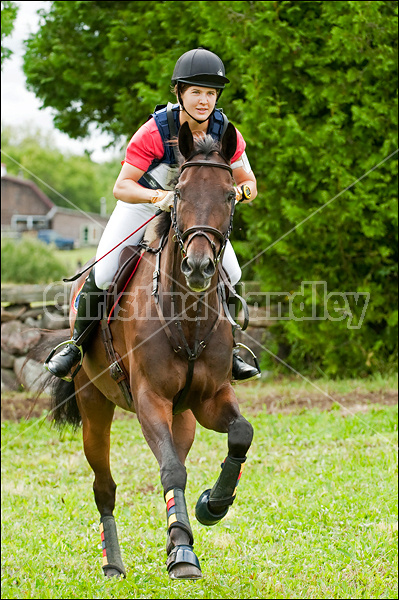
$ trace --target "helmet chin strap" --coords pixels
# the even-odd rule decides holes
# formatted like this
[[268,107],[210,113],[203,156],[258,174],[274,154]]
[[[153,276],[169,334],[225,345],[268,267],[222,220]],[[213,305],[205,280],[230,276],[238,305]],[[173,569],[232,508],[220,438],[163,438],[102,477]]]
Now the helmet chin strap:
[[181,104],[183,110],[191,119],[195,121],[199,124],[202,124],[209,120],[214,111],[205,119],[203,120],[199,120],[192,116],[185,108],[183,104]]

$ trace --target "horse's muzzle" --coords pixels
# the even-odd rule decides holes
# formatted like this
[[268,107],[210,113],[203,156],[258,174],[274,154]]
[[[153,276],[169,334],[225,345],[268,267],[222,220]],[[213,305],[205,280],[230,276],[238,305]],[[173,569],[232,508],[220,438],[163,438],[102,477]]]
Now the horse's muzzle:
[[190,289],[195,292],[202,292],[209,288],[213,274],[215,274],[216,268],[213,260],[208,257],[197,259],[191,256],[186,256],[181,263],[181,269],[186,279],[187,284]]

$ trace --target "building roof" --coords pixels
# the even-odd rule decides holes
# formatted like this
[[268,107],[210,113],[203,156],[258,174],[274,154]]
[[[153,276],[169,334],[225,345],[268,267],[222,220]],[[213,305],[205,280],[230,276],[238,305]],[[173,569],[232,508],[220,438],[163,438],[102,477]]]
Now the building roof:
[[72,216],[77,214],[81,214],[85,216],[96,218],[100,218],[103,220],[108,221],[109,219],[109,215],[101,215],[98,213],[91,212],[81,209],[78,207],[77,209],[73,209],[65,207],[56,206],[54,212],[53,210],[54,215],[55,213],[60,214],[70,215]]
[[7,174],[3,174],[1,178],[2,180],[9,181],[18,185],[25,186],[31,189],[49,209],[53,208],[55,205],[37,185],[32,181],[28,179],[24,179],[20,177],[12,176]]

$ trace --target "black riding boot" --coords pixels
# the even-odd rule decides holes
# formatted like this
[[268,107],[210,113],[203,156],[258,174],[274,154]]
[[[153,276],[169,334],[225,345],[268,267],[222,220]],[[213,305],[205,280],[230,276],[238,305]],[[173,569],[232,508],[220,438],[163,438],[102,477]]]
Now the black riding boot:
[[[245,362],[239,355],[239,347],[234,347],[233,350],[232,379],[232,383],[238,383],[245,382],[260,378],[261,374],[256,359],[255,360],[257,366],[252,366]],[[229,312],[235,321],[238,314],[238,307],[240,303],[239,297],[231,296],[228,301]],[[235,332],[235,328],[233,325],[233,337]]]
[[239,355],[239,348],[233,348],[232,382],[237,384],[238,383],[246,382],[248,381],[257,379],[261,377],[261,373],[259,369],[246,363]]
[[95,286],[94,269],[92,269],[89,274],[81,291],[79,297],[78,307],[74,327],[72,339],[65,343],[65,348],[59,353],[54,355],[54,349],[45,362],[45,368],[56,377],[70,379],[68,376],[73,366],[83,359],[83,355],[87,344],[89,334],[97,322],[101,319],[104,303],[100,303],[105,297],[105,291]]

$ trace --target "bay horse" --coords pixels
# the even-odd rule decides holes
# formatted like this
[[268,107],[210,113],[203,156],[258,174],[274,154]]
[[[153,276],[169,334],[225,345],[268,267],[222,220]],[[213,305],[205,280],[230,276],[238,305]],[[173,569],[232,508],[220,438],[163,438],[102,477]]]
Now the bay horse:
[[[216,484],[201,494],[196,506],[196,517],[203,525],[214,525],[225,516],[235,498],[237,486],[253,436],[253,427],[241,414],[231,379],[233,341],[232,328],[224,313],[220,295],[219,264],[231,229],[236,196],[230,162],[236,150],[237,140],[235,127],[230,124],[219,144],[209,136],[195,141],[187,123],[180,128],[178,144],[183,159],[174,193],[174,206],[171,212],[172,225],[156,251],[146,253],[121,299],[118,314],[111,324],[115,350],[121,358],[129,380],[132,402],[128,402],[110,373],[108,360],[98,327],[94,330],[80,370],[71,382],[57,380],[52,397],[53,417],[57,425],[82,423],[84,453],[94,473],[94,497],[100,516],[104,574],[109,577],[126,575],[120,551],[114,515],[116,485],[110,472],[110,434],[115,406],[136,413],[143,435],[159,464],[167,515],[167,570],[171,579],[199,579],[202,575],[199,562],[193,548],[194,540],[185,502],[186,474],[185,461],[194,440],[196,421],[209,430],[227,434],[228,451]],[[81,277],[74,285],[73,293],[84,283]]]

